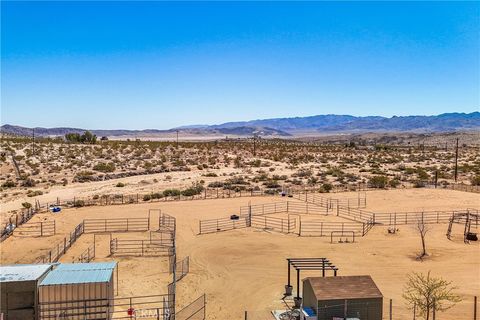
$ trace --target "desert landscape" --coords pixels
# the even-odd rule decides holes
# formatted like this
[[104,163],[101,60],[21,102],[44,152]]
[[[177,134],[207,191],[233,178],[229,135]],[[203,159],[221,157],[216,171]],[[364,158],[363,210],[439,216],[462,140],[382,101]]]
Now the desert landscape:
[[479,320],[480,268],[480,41],[480,1],[120,1],[1,1],[0,234],[0,320]]
[[[290,298],[282,299],[286,280],[286,259],[290,257],[326,257],[338,267],[341,275],[371,274],[385,298],[384,307],[387,311],[389,298],[393,300],[393,319],[406,319],[412,315],[401,295],[408,272],[431,272],[436,275],[452,281],[462,299],[455,307],[441,314],[442,319],[470,318],[473,311],[473,297],[480,289],[480,262],[478,242],[463,243],[463,225],[455,225],[450,240],[446,236],[448,223],[432,223],[426,239],[429,256],[423,262],[416,258],[422,246],[414,224],[398,225],[395,234],[388,233],[389,224],[376,225],[364,236],[357,237],[354,243],[330,243],[330,236],[318,237],[299,236],[296,232],[283,233],[263,228],[245,228],[208,234],[199,234],[199,220],[225,218],[232,214],[240,214],[240,206],[287,202],[304,203],[298,199],[276,196],[172,202],[156,204],[143,204],[104,206],[65,209],[58,213],[38,213],[27,224],[54,220],[56,225],[56,235],[32,238],[14,234],[2,242],[2,264],[33,263],[85,219],[98,218],[105,219],[146,217],[150,209],[159,209],[175,218],[177,222],[176,239],[178,257],[189,257],[190,265],[189,273],[177,285],[176,294],[178,306],[183,307],[205,292],[207,303],[207,319],[239,319],[248,310],[249,319],[269,319],[271,310],[285,309],[293,304]],[[419,188],[415,189],[366,191],[365,211],[380,213],[445,211],[450,213],[468,208],[478,214],[479,194],[456,191]],[[91,261],[104,261],[115,259],[119,264],[119,296],[145,295],[165,293],[169,280],[168,259],[159,257],[118,257],[109,253],[109,233],[100,233],[96,241],[97,254]],[[93,244],[92,234],[84,234],[58,261],[63,262],[75,261],[87,247]],[[312,216],[323,221],[337,221],[342,220],[333,211],[325,214],[311,213],[300,214],[305,220]],[[113,237],[146,238],[145,233],[114,233]],[[358,192],[335,193],[335,199],[359,198]],[[472,232],[478,232],[478,222],[472,227]],[[151,221],[159,219],[152,210]],[[268,216],[289,216],[285,212]],[[313,270],[305,275],[316,275]]]

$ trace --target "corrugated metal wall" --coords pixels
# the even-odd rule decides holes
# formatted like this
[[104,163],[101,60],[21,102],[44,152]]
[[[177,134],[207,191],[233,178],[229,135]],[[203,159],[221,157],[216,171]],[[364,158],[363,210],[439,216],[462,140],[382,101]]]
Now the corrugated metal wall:
[[39,306],[40,320],[56,319],[64,317],[70,320],[103,319],[109,319],[110,310],[113,303],[114,294],[113,289],[113,276],[109,282],[99,283],[86,283],[72,284],[50,285],[44,285],[39,287]]
[[335,317],[342,318],[344,315],[345,311],[348,318],[355,318],[373,320],[382,320],[383,306],[383,298],[371,298],[367,299],[350,299],[346,301],[346,309],[345,306],[345,300],[332,300],[318,301],[318,320],[330,320]]

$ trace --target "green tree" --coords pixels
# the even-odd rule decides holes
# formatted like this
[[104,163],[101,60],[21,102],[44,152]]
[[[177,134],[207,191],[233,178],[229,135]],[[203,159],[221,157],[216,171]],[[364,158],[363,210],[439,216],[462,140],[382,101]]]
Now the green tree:
[[442,312],[452,307],[457,303],[461,301],[461,298],[453,292],[457,288],[450,285],[452,283],[441,278],[431,277],[430,271],[426,274],[412,272],[414,273],[407,275],[407,282],[404,288],[402,297],[407,301],[407,305],[412,309],[418,310],[419,316],[427,320],[430,320],[430,315],[435,309],[435,312]]

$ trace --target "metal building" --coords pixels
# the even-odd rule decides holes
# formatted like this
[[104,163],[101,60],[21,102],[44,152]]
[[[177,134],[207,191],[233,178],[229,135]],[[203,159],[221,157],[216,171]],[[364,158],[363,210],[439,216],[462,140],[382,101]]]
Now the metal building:
[[47,264],[39,264],[37,265],[9,265],[0,267],[0,286],[1,302],[0,309],[4,320],[27,320],[38,319],[37,306],[37,301],[38,283],[43,280],[46,275],[53,267],[53,265]]
[[378,288],[370,276],[339,276],[335,277],[311,277],[303,279],[303,307],[312,316],[308,319],[328,320],[335,319],[355,319],[382,320],[383,306],[383,296]]
[[39,284],[39,320],[56,319],[82,320],[95,319],[110,319],[113,305],[114,291],[113,276],[113,272],[116,266],[116,262],[106,262],[102,263],[87,263],[61,264],[47,275]]

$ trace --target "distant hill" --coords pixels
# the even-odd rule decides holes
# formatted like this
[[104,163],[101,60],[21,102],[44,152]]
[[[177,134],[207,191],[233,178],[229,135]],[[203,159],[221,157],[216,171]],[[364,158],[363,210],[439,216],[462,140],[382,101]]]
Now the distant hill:
[[[110,137],[124,136],[139,137],[150,137],[161,136],[167,134],[172,134],[178,131],[185,134],[202,136],[200,135],[224,135],[247,136],[257,135],[262,136],[281,136],[279,137],[291,136],[291,134],[274,128],[246,126],[233,127],[217,128],[190,126],[186,128],[180,128],[165,130],[150,129],[140,130],[90,130],[91,132],[99,137],[105,136]],[[68,133],[83,133],[88,129],[74,128],[66,128],[62,127],[58,128],[41,128],[43,127],[30,128],[6,124],[1,127],[1,133],[10,134],[20,136],[31,136],[34,128],[36,136],[48,137],[63,136]]]
[[[348,115],[320,115],[305,117],[283,118],[264,119],[238,122],[230,122],[217,125],[194,125],[184,126],[168,130],[149,129],[141,130],[89,130],[99,137],[104,136],[114,137],[119,136],[159,136],[172,134],[177,131],[191,135],[223,135],[250,136],[254,135],[276,137],[286,137],[305,132],[316,134],[324,133],[373,132],[422,132],[420,133],[480,130],[480,111],[471,113],[448,113],[432,116],[394,116],[390,118],[375,116],[359,117]],[[75,128],[46,128],[36,127],[35,136],[63,136],[67,133],[82,133],[87,129]],[[6,124],[1,127],[1,133],[28,136],[32,135],[32,128],[17,126]]]
[[480,112],[474,112],[472,113],[447,113],[434,116],[403,116],[399,117],[395,116],[389,118],[377,116],[357,117],[349,115],[321,115],[305,117],[265,119],[240,122],[230,122],[218,125],[209,126],[209,128],[226,128],[242,126],[262,126],[293,133],[296,131],[314,131],[337,132],[360,131],[358,132],[377,131],[395,131],[406,132],[410,131],[433,132],[442,132],[460,130],[476,130],[480,129]]

